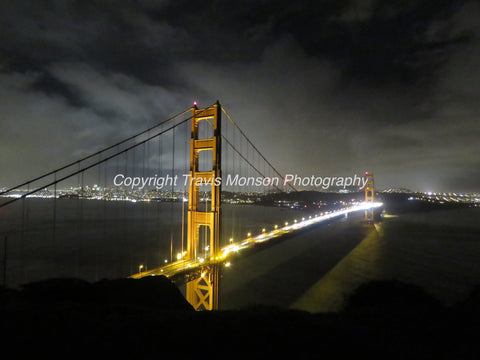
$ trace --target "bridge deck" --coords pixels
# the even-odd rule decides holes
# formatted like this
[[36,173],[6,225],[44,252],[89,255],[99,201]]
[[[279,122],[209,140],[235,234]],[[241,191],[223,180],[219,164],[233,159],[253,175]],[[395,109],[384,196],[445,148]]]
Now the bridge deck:
[[[221,249],[220,254],[216,259],[205,260],[204,258],[188,259],[182,259],[156,268],[151,270],[140,272],[129,277],[137,279],[147,276],[163,275],[169,277],[186,271],[186,273],[197,270],[203,266],[207,266],[210,264],[223,264],[228,265],[228,260],[230,256],[248,248],[252,248],[256,245],[282,236],[318,223],[324,222],[333,218],[353,212],[358,211],[364,211],[372,206],[366,204],[362,204],[351,207],[342,209],[337,211],[325,212],[305,220],[284,226],[284,227],[260,234],[226,246]],[[378,207],[383,204],[374,202],[373,207]]]

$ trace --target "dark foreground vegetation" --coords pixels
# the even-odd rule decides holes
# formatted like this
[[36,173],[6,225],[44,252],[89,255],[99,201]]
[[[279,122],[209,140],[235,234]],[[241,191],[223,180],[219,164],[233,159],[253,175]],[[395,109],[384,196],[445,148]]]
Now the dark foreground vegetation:
[[20,359],[37,358],[139,359],[194,358],[194,354],[201,353],[200,358],[238,358],[240,354],[249,353],[248,357],[283,358],[280,354],[287,354],[295,358],[355,358],[361,355],[383,359],[400,358],[423,358],[480,359],[480,343],[478,339],[480,328],[480,288],[475,289],[469,298],[453,307],[446,308],[420,288],[395,281],[373,282],[360,287],[350,299],[343,313],[313,314],[297,311],[263,307],[253,307],[236,311],[194,312],[175,286],[164,277],[148,277],[140,280],[124,279],[99,282],[92,284],[76,279],[58,279],[29,284],[18,290],[0,289],[1,343],[2,358]]

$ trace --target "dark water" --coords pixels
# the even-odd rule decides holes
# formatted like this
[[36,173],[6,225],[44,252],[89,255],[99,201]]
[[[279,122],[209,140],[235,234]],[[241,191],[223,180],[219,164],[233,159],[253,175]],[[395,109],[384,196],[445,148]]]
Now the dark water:
[[395,279],[421,287],[447,305],[462,301],[476,285],[480,285],[480,209],[459,209],[401,214],[396,217],[386,217],[373,228],[364,225],[361,213],[346,219],[339,219],[303,232],[270,248],[246,258],[240,258],[223,272],[221,291],[221,306],[225,309],[237,308],[257,304],[294,308],[314,312],[325,312],[341,310],[348,298],[361,284],[374,280]]
[[371,232],[340,261],[320,278],[292,304],[293,307],[311,311],[333,311],[341,309],[349,295],[361,284],[372,280],[383,279],[395,279],[408,283],[418,285],[447,305],[462,301],[476,285],[480,285],[480,209],[440,210],[420,213],[400,214],[396,217],[388,217],[376,226],[376,231]]
[[[3,261],[5,239],[7,239],[7,254],[6,281],[8,286],[16,286],[23,283],[53,277],[77,277],[92,281],[107,278],[125,277],[137,272],[140,265],[150,269],[176,258],[177,253],[182,252],[182,210],[186,213],[186,208],[180,202],[131,202],[65,199],[28,199],[0,209],[0,253]],[[245,238],[249,231],[253,234],[260,233],[263,228],[272,229],[276,223],[280,224],[311,214],[306,211],[249,205],[222,205],[222,244],[227,244],[230,238],[237,240]]]
[[248,257],[241,257],[231,263],[231,267],[223,269],[220,290],[220,304],[222,309],[232,309],[257,304],[277,306],[285,308],[290,307],[300,297],[312,287],[356,247],[362,242],[367,230],[360,220],[364,214],[352,214],[350,218],[340,217],[330,221],[313,226],[289,238],[283,239],[277,243]]
[[[349,296],[360,284],[377,279],[397,279],[420,286],[447,304],[462,300],[480,280],[480,208],[409,213],[385,218],[372,231],[361,224],[362,214],[320,225],[248,257],[235,260],[230,268],[223,273],[221,292],[222,308],[234,308],[256,303],[297,308],[315,312],[340,310]],[[159,266],[182,250],[182,203],[145,203],[63,200],[30,199],[0,210],[0,262],[4,256],[4,241],[7,236],[7,286],[14,286],[31,281],[54,277],[78,277],[91,281],[107,278],[124,277],[136,272],[141,264],[148,268]],[[222,219],[222,243],[227,244],[229,238],[242,239],[248,232],[259,233],[263,227],[270,229],[275,225],[309,216],[308,212],[250,205],[224,205]],[[3,278],[3,261],[1,273]]]

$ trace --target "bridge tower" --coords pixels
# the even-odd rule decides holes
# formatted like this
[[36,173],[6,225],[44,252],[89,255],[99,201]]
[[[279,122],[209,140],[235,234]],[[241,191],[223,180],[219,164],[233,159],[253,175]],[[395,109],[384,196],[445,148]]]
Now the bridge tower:
[[[366,172],[365,174],[366,178],[365,191],[365,200],[366,204],[371,205],[373,206],[374,200],[374,178],[373,174]],[[374,219],[374,212],[373,207],[370,208],[365,210],[365,220],[368,222],[372,222]]]
[[[218,310],[219,266],[214,263],[220,251],[219,241],[220,233],[220,200],[221,186],[215,186],[215,179],[221,178],[221,108],[218,102],[210,108],[198,109],[196,105],[192,108],[190,151],[190,173],[187,227],[187,259],[195,259],[205,250],[200,248],[200,234],[205,234],[203,244],[206,248],[208,243],[209,259],[205,257],[205,261],[212,260],[207,270],[202,272],[202,276],[187,283],[186,296],[188,302],[197,310]],[[207,209],[208,203],[203,212],[200,208],[199,187],[200,180],[202,184],[211,184],[210,210]],[[211,153],[212,169],[199,169],[199,160],[201,152]],[[213,127],[213,136],[209,138],[199,138],[199,126]]]

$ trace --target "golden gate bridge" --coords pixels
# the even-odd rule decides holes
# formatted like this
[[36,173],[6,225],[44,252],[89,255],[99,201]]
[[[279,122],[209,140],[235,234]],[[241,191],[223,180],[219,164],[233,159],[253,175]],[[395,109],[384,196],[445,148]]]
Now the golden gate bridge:
[[[163,275],[171,278],[181,276],[186,282],[186,297],[195,309],[216,310],[219,306],[218,292],[222,268],[230,266],[230,258],[258,245],[322,222],[353,212],[364,211],[367,223],[373,221],[374,197],[373,174],[366,173],[365,198],[340,203],[326,209],[310,204],[300,213],[288,206],[286,212],[277,211],[286,203],[280,200],[283,194],[297,191],[289,181],[273,182],[274,178],[286,179],[260,151],[218,102],[204,108],[192,107],[150,128],[59,168],[0,192],[0,233],[4,240],[4,283],[16,285],[30,281],[61,276],[86,278],[121,277],[141,278],[147,276]],[[228,175],[237,179],[263,179],[257,183],[222,182]],[[228,120],[222,121],[222,113]]]

